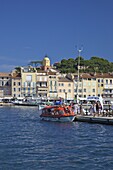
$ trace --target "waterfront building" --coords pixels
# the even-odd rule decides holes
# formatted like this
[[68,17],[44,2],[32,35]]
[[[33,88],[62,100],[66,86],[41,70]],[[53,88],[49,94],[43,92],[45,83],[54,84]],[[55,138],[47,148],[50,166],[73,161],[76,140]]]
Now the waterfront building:
[[[113,73],[82,73],[68,74],[61,75],[59,71],[53,68],[50,63],[50,60],[46,55],[42,61],[33,61],[31,62],[35,64],[35,67],[32,66],[20,67],[18,71],[16,70],[12,71],[12,73],[0,73],[0,97],[9,97],[7,96],[14,97],[37,97],[49,99],[54,100],[61,98],[62,98],[66,100],[73,100],[79,98],[86,98],[89,96],[101,96],[106,100],[112,100],[113,102]],[[42,66],[36,66],[39,62]]]
[[61,75],[58,79],[58,95],[59,99],[60,97],[67,101],[68,100],[69,101],[70,100],[74,100],[74,85],[73,80],[67,77],[62,77]]
[[58,82],[59,72],[56,72],[58,71],[51,69],[53,70],[49,70],[48,75],[48,93],[49,91],[48,97],[53,100],[58,99]]
[[7,97],[11,97],[11,74],[9,73],[0,73],[0,97],[2,98]]
[[47,71],[40,69],[41,70],[37,70],[36,77],[36,96],[42,98],[47,98],[48,96],[48,75]]
[[21,74],[16,72],[15,70],[14,72],[12,72],[11,76],[12,74],[11,79],[11,86],[12,96],[13,98],[17,98],[22,96],[21,91]]
[[77,83],[78,85],[78,94],[79,98],[87,98],[89,96],[101,96],[103,92],[103,88],[102,90],[101,86],[98,85],[98,80],[99,76],[98,74],[82,73],[81,73],[79,78],[79,82],[77,82],[78,80],[76,75],[74,79],[74,84],[75,90],[74,88],[75,96],[76,98],[77,87]]
[[105,73],[101,75],[99,79],[98,77],[98,83],[99,81],[98,86],[99,84],[99,89],[102,90],[102,95],[104,99],[104,100],[109,101],[113,101],[113,73]]
[[37,97],[36,94],[36,69],[33,67],[29,66],[27,67],[21,67],[21,80],[22,78],[21,87],[21,91],[22,97]]
[[83,98],[90,96],[97,96],[97,89],[96,88],[97,84],[95,75],[93,74],[86,73],[82,73],[80,76],[81,81],[82,85],[81,84],[82,88],[82,97],[85,97]]
[[78,83],[78,78],[76,74],[74,77],[74,94],[76,99],[77,89],[77,85],[78,87],[78,94],[79,98],[85,98],[89,96],[101,96],[105,99],[103,100],[113,100],[113,74],[109,73],[81,73],[79,78],[79,82]]

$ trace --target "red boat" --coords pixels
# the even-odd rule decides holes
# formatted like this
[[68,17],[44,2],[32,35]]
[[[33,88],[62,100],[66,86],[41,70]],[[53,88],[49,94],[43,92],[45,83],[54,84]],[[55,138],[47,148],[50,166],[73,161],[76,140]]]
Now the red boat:
[[43,108],[42,111],[41,115],[40,116],[42,120],[52,121],[56,121],[67,122],[67,121],[72,122],[75,118],[75,114],[72,109],[72,107],[68,106],[47,106]]

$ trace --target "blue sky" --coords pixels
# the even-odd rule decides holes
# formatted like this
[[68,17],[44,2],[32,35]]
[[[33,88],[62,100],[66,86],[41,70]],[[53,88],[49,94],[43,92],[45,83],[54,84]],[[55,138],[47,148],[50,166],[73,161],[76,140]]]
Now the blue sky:
[[93,56],[101,57],[107,59],[108,61],[113,62],[113,0],[0,0],[0,72],[9,72],[17,66],[23,66],[28,65],[29,61],[36,60],[42,60],[46,54],[50,59],[52,64],[55,62],[61,61],[62,59],[75,58],[78,56],[77,46],[79,49],[83,44],[83,50],[81,56],[85,59],[89,59]]

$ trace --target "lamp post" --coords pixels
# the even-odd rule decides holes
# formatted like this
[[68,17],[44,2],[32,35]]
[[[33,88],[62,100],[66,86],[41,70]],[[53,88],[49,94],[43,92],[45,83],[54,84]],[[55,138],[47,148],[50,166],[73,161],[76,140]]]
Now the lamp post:
[[80,73],[79,71],[80,67],[79,69],[80,65],[80,59],[81,53],[83,49],[83,47],[77,49],[78,53],[78,67],[77,80],[77,104],[79,100],[79,85]]

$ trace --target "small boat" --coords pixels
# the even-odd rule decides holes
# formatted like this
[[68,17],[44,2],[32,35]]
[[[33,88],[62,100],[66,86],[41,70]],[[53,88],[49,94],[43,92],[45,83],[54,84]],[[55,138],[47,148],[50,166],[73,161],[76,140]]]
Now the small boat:
[[32,99],[28,99],[20,98],[21,99],[17,99],[13,101],[12,100],[13,105],[22,106],[38,106],[37,101]]
[[42,114],[41,112],[40,117],[42,120],[53,121],[67,122],[71,122],[74,121],[75,117],[75,113],[73,112],[71,107],[67,106],[47,106],[42,109]]

